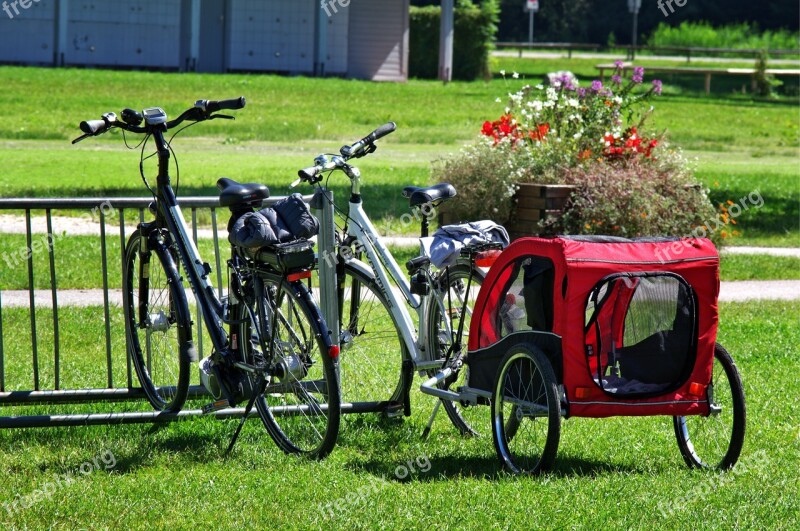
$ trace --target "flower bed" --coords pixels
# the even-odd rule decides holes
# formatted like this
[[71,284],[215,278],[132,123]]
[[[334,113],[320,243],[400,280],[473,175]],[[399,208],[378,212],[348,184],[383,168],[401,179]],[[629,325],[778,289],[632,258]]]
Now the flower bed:
[[519,204],[518,188],[521,183],[569,185],[575,188],[563,206],[563,215],[539,216],[537,233],[606,234],[626,236],[664,235],[687,235],[715,214],[705,192],[694,179],[692,168],[681,152],[670,145],[665,134],[647,130],[646,119],[654,111],[648,100],[661,94],[661,81],[655,80],[644,86],[644,68],[635,68],[630,79],[623,79],[620,62],[608,86],[597,80],[584,88],[572,76],[565,73],[554,77],[549,85],[526,85],[516,92],[509,92],[506,106],[498,120],[484,122],[479,140],[464,148],[461,153],[436,167],[435,175],[454,184],[459,193],[459,201],[448,204],[449,217],[461,219],[492,218],[502,223],[519,226],[520,216],[517,207],[530,208]]

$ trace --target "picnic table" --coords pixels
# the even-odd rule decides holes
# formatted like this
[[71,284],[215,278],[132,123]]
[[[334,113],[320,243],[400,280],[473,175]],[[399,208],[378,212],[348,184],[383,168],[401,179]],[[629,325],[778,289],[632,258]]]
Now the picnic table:
[[[703,75],[705,79],[704,87],[706,95],[710,93],[711,83],[711,76],[716,75],[741,76],[749,76],[751,80],[751,88],[755,90],[757,68],[729,68],[695,67],[655,66],[648,66],[647,71],[653,73],[682,74],[690,74]],[[773,69],[769,68],[764,71],[769,75],[794,76],[800,76],[800,69]],[[600,78],[603,82],[606,70],[613,71],[618,67],[612,63],[595,64],[595,68],[599,70]],[[623,71],[632,70],[633,66],[631,63],[624,63],[622,67]]]

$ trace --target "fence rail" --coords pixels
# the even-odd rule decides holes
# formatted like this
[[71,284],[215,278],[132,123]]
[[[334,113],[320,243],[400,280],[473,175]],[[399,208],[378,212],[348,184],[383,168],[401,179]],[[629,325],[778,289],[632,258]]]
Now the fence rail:
[[[62,426],[119,423],[168,422],[202,414],[199,410],[189,410],[174,414],[151,411],[129,412],[99,412],[72,414],[11,415],[12,406],[55,405],[145,400],[145,395],[135,378],[126,344],[124,353],[112,352],[112,327],[125,326],[120,321],[112,325],[111,312],[113,304],[109,286],[109,272],[116,267],[122,273],[125,246],[128,237],[135,227],[135,223],[126,223],[126,213],[137,212],[137,221],[143,221],[153,198],[0,198],[0,214],[17,214],[24,223],[25,247],[20,250],[27,275],[27,287],[13,291],[26,292],[27,305],[16,303],[17,307],[28,307],[27,330],[9,330],[6,320],[9,312],[8,295],[13,292],[7,287],[11,262],[6,254],[0,260],[0,428]],[[74,215],[77,210],[92,216],[89,234],[99,237],[99,264],[85,263],[84,268],[99,267],[102,278],[103,335],[101,339],[105,356],[104,387],[72,389],[64,386],[63,353],[71,351],[62,336],[59,318],[64,306],[58,300],[68,291],[59,289],[57,261],[60,243],[53,223],[54,213],[62,212]],[[197,244],[198,238],[198,213],[205,210],[210,217],[217,285],[221,295],[223,290],[218,225],[219,200],[215,197],[181,197],[180,202]],[[8,365],[7,339],[11,333],[18,339],[30,334],[29,364],[22,367]],[[42,291],[52,308],[52,345],[40,344],[37,332],[43,324],[37,314],[37,297]],[[39,273],[34,264],[35,251],[48,253],[46,266],[49,289],[37,290],[35,282]],[[46,242],[34,239],[33,220],[39,221],[44,216]],[[52,378],[43,379],[40,362],[45,358],[52,363]],[[243,415],[244,409],[237,408],[217,412],[214,416],[221,418]],[[203,356],[202,319],[196,318],[198,349]],[[115,378],[114,362],[123,358],[125,366],[123,378]],[[190,387],[190,397],[198,398],[206,395],[206,390],[197,384]],[[120,254],[112,257],[108,247],[112,240],[119,238]],[[19,373],[28,373],[30,389],[21,388]],[[1,227],[0,238],[7,237],[9,227]],[[265,202],[266,207],[281,198],[274,196]],[[18,376],[11,386],[8,380],[11,372]],[[16,351],[14,359],[19,361],[20,353]],[[19,350],[20,341],[15,341],[15,349]],[[109,222],[112,216],[119,224]],[[209,236],[207,229],[201,234]]]
[[790,55],[800,57],[800,50],[775,49],[771,50],[703,47],[655,46],[642,45],[634,47],[630,46],[610,46],[590,43],[550,42],[529,43],[523,42],[496,42],[495,47],[517,49],[520,58],[524,50],[566,50],[570,59],[574,51],[591,50],[595,51],[602,50],[623,50],[631,56],[635,52],[643,51],[659,53],[663,52],[679,54],[686,57],[687,62],[691,62],[692,57],[708,55],[731,55],[750,58],[757,58],[764,51],[770,56],[783,56]]

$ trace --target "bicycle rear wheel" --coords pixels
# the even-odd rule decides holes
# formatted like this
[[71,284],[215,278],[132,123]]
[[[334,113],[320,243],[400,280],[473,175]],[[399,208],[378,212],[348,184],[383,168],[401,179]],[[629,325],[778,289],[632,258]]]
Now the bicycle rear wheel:
[[320,459],[329,454],[335,445],[338,436],[340,416],[340,391],[335,363],[327,350],[319,325],[320,313],[306,287],[300,282],[289,283],[280,277],[261,274],[259,278],[263,285],[264,296],[257,306],[257,324],[262,339],[259,345],[249,313],[243,308],[240,338],[245,355],[251,363],[260,356],[274,369],[264,393],[257,397],[255,405],[270,436],[284,452]]
[[720,345],[716,343],[715,348],[711,380],[708,393],[711,410],[708,416],[673,416],[673,424],[680,452],[689,467],[698,468],[715,468],[724,470],[732,468],[738,460],[744,441],[746,419],[745,400],[743,387],[737,367],[728,352]]
[[520,344],[513,347],[504,357],[500,365],[491,406],[491,412],[494,445],[499,458],[506,468],[516,474],[536,474],[551,468],[555,460],[560,436],[560,406],[556,378],[551,365],[546,356],[534,345]]
[[128,349],[136,374],[149,402],[158,411],[179,411],[185,402],[188,391],[189,381],[190,351],[193,347],[188,305],[177,265],[165,243],[160,241],[152,247],[137,229],[131,236],[126,247],[124,270],[124,308]]
[[[438,294],[442,299],[443,308],[432,294],[426,317],[428,342],[427,351],[433,359],[442,359],[450,350],[461,319],[464,314],[463,331],[460,340],[462,354],[467,351],[472,311],[485,275],[480,268],[472,268],[467,262],[449,268],[449,273],[442,276],[442,284]],[[463,435],[487,435],[491,429],[485,418],[485,412],[480,407],[466,407],[457,402],[441,399],[442,404],[451,422]],[[441,384],[442,389],[455,389],[466,384],[469,376],[469,367],[464,364],[454,381]],[[427,371],[430,377],[435,376],[437,370]],[[471,269],[473,279],[468,283]],[[452,352],[453,357],[459,353]]]

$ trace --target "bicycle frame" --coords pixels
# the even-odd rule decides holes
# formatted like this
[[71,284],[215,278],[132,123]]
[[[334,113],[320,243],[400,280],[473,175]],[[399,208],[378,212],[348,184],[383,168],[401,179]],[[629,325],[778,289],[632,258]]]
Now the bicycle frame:
[[221,323],[223,314],[223,305],[216,295],[210,280],[210,266],[201,260],[198,249],[189,234],[189,230],[171,185],[169,174],[170,153],[162,131],[158,129],[152,133],[157,148],[158,158],[158,170],[156,200],[156,223],[141,224],[140,228],[148,239],[161,228],[165,227],[175,240],[179,258],[182,264],[189,283],[200,307],[203,319],[215,350],[222,352],[228,347],[228,337]]
[[[426,352],[427,338],[427,329],[424,324],[427,305],[433,303],[444,304],[436,295],[419,296],[412,293],[410,283],[392,255],[389,251],[363,208],[359,191],[360,183],[360,174],[356,168],[349,167],[345,172],[351,180],[351,196],[349,202],[348,235],[354,238],[359,244],[359,249],[365,253],[369,264],[364,264],[365,268],[373,272],[378,287],[389,303],[392,315],[399,327],[403,341],[410,355],[415,370],[420,371],[428,369],[439,368],[440,362],[429,357]],[[418,335],[407,305],[417,311],[417,321],[420,325]],[[329,261],[331,256],[335,259],[330,250],[320,249],[322,260]],[[333,209],[333,205],[326,201],[324,208]],[[392,281],[396,284],[399,290],[392,289]],[[320,282],[324,282],[326,278],[322,277]],[[321,188],[323,192],[327,189]]]

